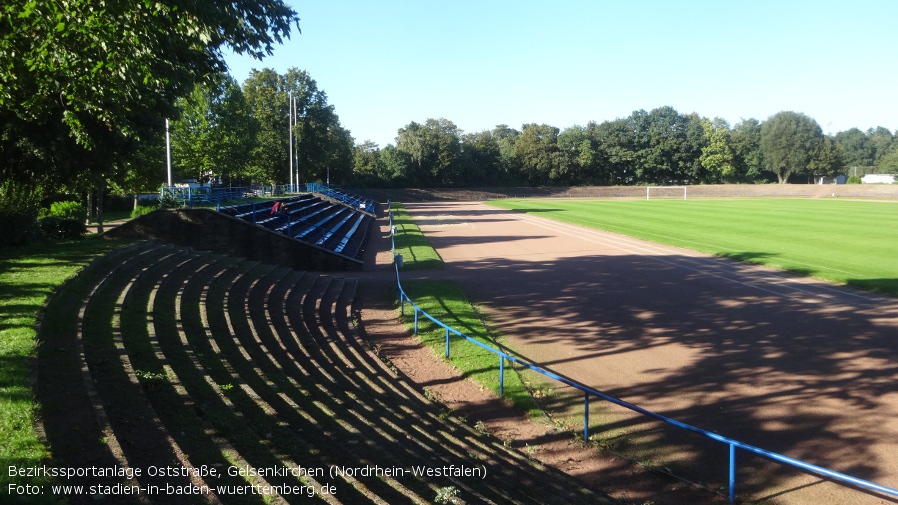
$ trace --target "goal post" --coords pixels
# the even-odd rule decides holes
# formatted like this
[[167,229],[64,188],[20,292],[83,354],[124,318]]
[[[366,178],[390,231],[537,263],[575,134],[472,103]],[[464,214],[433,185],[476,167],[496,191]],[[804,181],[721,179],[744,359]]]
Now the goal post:
[[646,186],[646,200],[651,200],[652,198],[659,199],[678,199],[687,200],[687,186]]

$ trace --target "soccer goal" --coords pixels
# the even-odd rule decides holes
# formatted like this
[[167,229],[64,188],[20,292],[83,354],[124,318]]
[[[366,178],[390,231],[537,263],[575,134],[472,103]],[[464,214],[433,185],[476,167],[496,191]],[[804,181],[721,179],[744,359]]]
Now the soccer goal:
[[646,186],[646,200],[657,199],[680,199],[687,200],[687,186]]

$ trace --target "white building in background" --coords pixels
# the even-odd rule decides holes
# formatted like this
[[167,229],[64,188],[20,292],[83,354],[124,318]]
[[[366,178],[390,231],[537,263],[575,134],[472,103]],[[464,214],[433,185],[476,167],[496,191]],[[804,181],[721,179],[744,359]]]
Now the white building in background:
[[866,184],[868,183],[891,184],[895,183],[896,175],[892,174],[867,174],[862,177],[861,181]]

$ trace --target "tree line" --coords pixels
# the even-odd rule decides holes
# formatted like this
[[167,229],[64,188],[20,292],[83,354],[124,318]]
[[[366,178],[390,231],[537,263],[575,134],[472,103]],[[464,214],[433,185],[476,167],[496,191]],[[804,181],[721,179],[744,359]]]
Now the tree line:
[[231,77],[223,76],[224,86],[200,89],[181,103],[182,117],[175,125],[175,149],[182,176],[228,184],[285,182],[289,181],[289,95],[299,99],[292,141],[296,159],[293,169],[300,181],[324,181],[327,174],[338,183],[366,187],[419,187],[589,185],[647,185],[790,182],[809,182],[820,176],[898,172],[898,145],[895,134],[881,127],[864,131],[855,128],[832,135],[824,134],[817,121],[802,113],[783,111],[763,121],[751,118],[732,125],[721,119],[681,113],[669,106],[633,112],[629,117],[562,129],[546,124],[523,124],[519,130],[504,124],[483,132],[465,133],[450,120],[442,118],[410,123],[396,131],[395,143],[382,147],[370,141],[355,144],[350,132],[341,126],[332,106],[307,72],[291,68],[284,76],[266,68],[252,73],[241,88]]
[[382,148],[369,141],[356,146],[353,172],[356,182],[371,185],[422,186],[521,185],[647,185],[794,182],[806,182],[816,177],[898,171],[898,143],[894,134],[882,127],[863,132],[856,128],[826,136],[816,121],[801,113],[783,111],[765,120],[748,119],[731,126],[726,121],[679,113],[667,105],[650,111],[639,110],[624,118],[561,129],[547,124],[525,124],[518,130],[502,124],[489,131],[466,134],[448,119],[428,119],[422,124],[413,122],[397,131],[396,143]]
[[76,195],[154,191],[166,180],[165,125],[169,118],[175,176],[232,185],[326,180],[358,186],[599,185],[805,182],[814,176],[898,172],[898,146],[893,132],[881,127],[864,131],[855,128],[832,135],[825,134],[813,118],[786,110],[761,121],[751,118],[732,125],[665,106],[609,121],[559,128],[548,124],[501,125],[481,132],[464,132],[445,117],[410,123],[396,131],[395,142],[382,147],[368,141],[357,143],[339,121],[335,108],[307,72],[294,68],[282,74],[270,69],[256,70],[241,84],[227,74],[224,50],[263,58],[298,26],[299,16],[282,0],[235,0],[224,5],[213,2],[116,2],[20,0],[0,7],[0,147],[0,224],[37,212],[37,206]]

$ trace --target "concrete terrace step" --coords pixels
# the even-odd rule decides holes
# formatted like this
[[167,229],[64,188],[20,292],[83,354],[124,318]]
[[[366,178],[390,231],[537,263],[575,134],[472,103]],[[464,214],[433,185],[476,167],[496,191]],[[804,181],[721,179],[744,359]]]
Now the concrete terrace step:
[[[41,407],[43,433],[52,448],[54,458],[73,467],[87,467],[94,465],[105,467],[129,465],[110,425],[109,416],[97,388],[85,355],[84,335],[85,321],[93,296],[115,276],[123,266],[127,258],[148,254],[159,247],[149,242],[143,242],[119,249],[95,260],[62,287],[48,304],[45,319],[40,326],[36,388]],[[85,483],[112,485],[125,482],[118,478],[89,478]],[[99,440],[107,440],[106,444],[98,444]]]
[[[312,303],[307,302],[302,305],[302,316],[309,334],[318,343],[307,347],[324,355],[318,361],[335,363],[334,375],[341,374],[353,387],[345,390],[358,390],[357,401],[376,414],[376,421],[401,427],[399,431],[406,434],[414,433],[413,442],[402,459],[407,462],[420,458],[422,465],[442,460],[444,464],[470,464],[471,460],[484,461],[503,466],[510,464],[516,471],[509,476],[538,482],[547,469],[536,466],[517,453],[505,450],[500,444],[481,441],[482,436],[465,426],[447,423],[431,404],[419,394],[409,389],[403,382],[382,380],[388,370],[368,352],[360,353],[359,347],[347,344],[347,339],[336,329],[342,325],[335,321],[335,314],[349,314],[349,308],[334,309],[340,295],[339,287],[311,297]],[[570,491],[570,483],[566,481],[563,485],[555,487],[550,483],[543,485],[538,493],[540,502],[551,502],[550,496],[556,492],[560,503],[575,502],[578,496]],[[517,494],[517,490],[494,489],[487,489],[495,495],[491,498],[501,502]],[[533,494],[532,489],[515,498],[521,502],[527,502]],[[473,495],[490,496],[482,486],[475,490],[469,490]],[[377,367],[384,373],[371,375],[359,372]],[[463,490],[470,482],[458,479],[452,483]],[[529,476],[519,471],[522,466],[537,470]],[[393,403],[395,396],[404,397],[408,402]],[[415,448],[425,449],[423,457]],[[343,296],[344,303],[350,302],[349,297]],[[378,394],[379,389],[388,393]]]
[[[121,316],[120,308],[133,287],[155,271],[155,266],[184,259],[189,252],[169,247],[155,247],[125,258],[111,274],[86,298],[83,312],[83,324],[79,325],[78,335],[83,347],[83,363],[87,366],[95,391],[95,408],[105,435],[104,440],[123,468],[141,469],[152,467],[178,465],[182,463],[165,428],[159,421],[150,403],[144,395],[130,360],[124,350],[123,333],[120,326]],[[163,481],[148,475],[136,480],[139,485],[159,485]],[[189,478],[176,478],[166,481],[179,486],[189,485]],[[194,502],[176,497],[172,503],[190,503]]]
[[[52,304],[64,310],[69,335],[47,335],[75,364],[67,367],[66,377],[41,386],[71,389],[74,419],[91,421],[95,427],[82,433],[66,430],[64,422],[48,421],[48,437],[63,466],[90,465],[77,451],[102,437],[106,448],[88,454],[92,460],[126,468],[166,467],[220,469],[217,477],[200,474],[103,480],[104,484],[159,486],[167,484],[206,491],[204,495],[141,495],[143,503],[260,503],[262,497],[215,491],[215,486],[292,486],[316,493],[265,496],[268,503],[429,503],[447,486],[454,486],[465,503],[609,503],[605,497],[586,491],[562,474],[540,466],[453,418],[395,374],[367,349],[352,327],[356,281],[172,247],[141,244],[102,258],[89,267],[96,281],[90,284],[73,281]],[[486,468],[486,478],[411,475],[410,468],[439,469],[447,468]],[[268,473],[249,477],[225,473],[229,467],[262,469]],[[333,467],[352,469],[347,475],[318,475]],[[40,366],[54,366],[61,362],[45,351]],[[274,470],[305,468],[303,476]],[[368,476],[361,469],[381,468],[380,475]],[[322,486],[333,486],[336,494],[320,494]],[[50,403],[46,412],[63,415]],[[135,502],[112,497],[108,503]]]

